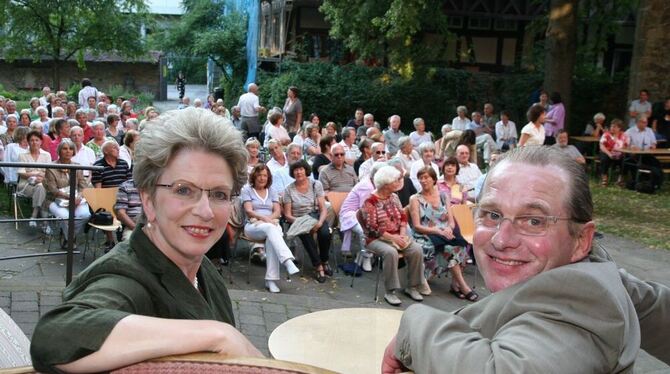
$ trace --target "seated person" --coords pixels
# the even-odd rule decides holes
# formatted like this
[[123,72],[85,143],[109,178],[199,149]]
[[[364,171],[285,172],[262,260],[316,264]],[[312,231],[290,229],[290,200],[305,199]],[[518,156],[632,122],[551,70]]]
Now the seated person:
[[505,151],[512,149],[516,146],[518,134],[517,133],[516,124],[510,120],[510,112],[504,109],[501,113],[501,120],[495,124],[496,138],[497,144],[499,149]]
[[467,126],[467,130],[471,130],[475,132],[476,138],[476,149],[482,152],[485,164],[489,162],[491,153],[497,149],[497,145],[495,140],[490,134],[486,132],[488,129],[486,125],[482,120],[482,116],[480,112],[472,112],[472,120]]
[[280,278],[280,264],[285,266],[290,276],[300,271],[293,262],[294,257],[283,238],[282,230],[279,220],[281,216],[281,209],[278,196],[271,188],[272,182],[272,176],[266,164],[260,164],[254,167],[249,177],[249,183],[243,187],[240,196],[247,219],[244,228],[245,235],[253,240],[264,240],[266,257],[266,265],[265,286],[271,293],[279,293],[280,289],[276,283]]
[[423,118],[415,118],[413,121],[413,125],[416,131],[411,132],[409,136],[412,143],[415,148],[417,148],[422,144],[428,142],[432,142],[432,135],[430,132],[426,132],[426,126],[425,122]]
[[358,181],[358,179],[352,166],[348,165],[344,162],[344,150],[340,143],[335,143],[330,150],[332,162],[323,168],[319,174],[318,180],[322,183],[325,192],[333,191],[338,192],[349,192]]
[[142,206],[139,193],[132,178],[120,184],[117,194],[114,209],[117,219],[122,223],[123,227],[122,240],[125,241],[129,238],[136,226],[137,220],[142,215]]
[[[654,189],[659,189],[663,181],[663,174],[661,170],[661,164],[659,160],[652,155],[629,155],[624,162],[626,168],[633,178],[636,175],[638,168],[651,171],[651,183]],[[645,116],[637,119],[635,126],[626,130],[625,134],[628,136],[630,148],[634,150],[651,150],[656,149],[657,142],[654,133],[648,126],[648,120]]]
[[[298,218],[308,215],[317,220],[310,232],[298,235],[310,259],[315,270],[315,279],[320,283],[325,283],[327,275],[331,277],[333,273],[328,261],[331,242],[330,232],[326,217],[327,213],[323,188],[320,182],[308,180],[312,169],[305,160],[299,160],[289,166],[290,176],[295,180],[287,188],[283,196],[284,210],[284,216],[288,222],[293,224]],[[317,241],[314,240],[313,233],[317,233]]]
[[[358,175],[359,179],[367,178],[369,174],[373,164],[376,162],[382,162],[387,160],[385,147],[384,143],[378,142],[373,142],[370,147],[371,157],[367,158],[360,166],[358,171]],[[362,140],[361,145],[362,150],[364,155],[366,151],[366,145]]]
[[[409,369],[417,373],[440,372],[545,372],[549,370],[568,373],[631,372],[640,347],[641,324],[659,328],[658,320],[649,320],[648,313],[668,314],[668,304],[645,299],[637,313],[615,265],[599,256],[589,256],[594,232],[593,207],[587,176],[582,167],[557,149],[545,147],[521,147],[504,154],[491,171],[483,189],[480,204],[475,214],[474,252],[487,287],[493,294],[475,304],[450,313],[418,305],[412,306],[405,311],[397,335],[388,346],[382,364],[382,373],[395,373]],[[650,348],[666,360],[670,360],[667,339],[656,339]],[[637,290],[630,290],[634,301],[642,298]]]
[[402,161],[403,169],[409,172],[413,163],[421,158],[418,152],[415,150],[413,145],[409,136],[403,136],[398,139],[398,151],[394,156]]
[[320,139],[319,143],[320,153],[313,158],[312,166],[314,179],[319,179],[319,174],[321,170],[331,163],[332,159],[331,150],[332,145],[336,144],[335,139],[329,136],[325,136]]
[[453,216],[449,210],[450,204],[447,194],[438,191],[436,186],[437,176],[434,170],[430,167],[424,167],[418,171],[418,177],[423,189],[410,199],[409,212],[412,226],[414,230],[413,238],[422,247],[425,268],[430,277],[441,276],[443,271],[449,270],[452,275],[452,280],[450,292],[458,298],[474,302],[480,297],[465,281],[462,270],[466,265],[467,254],[465,248],[468,244],[461,236]]
[[95,372],[107,371],[157,357],[207,351],[239,356],[263,356],[235,327],[232,306],[223,279],[204,255],[223,234],[230,211],[230,198],[246,181],[246,157],[240,133],[227,124],[225,119],[208,111],[187,108],[183,110],[166,112],[144,129],[135,160],[135,180],[143,205],[143,223],[137,225],[130,238],[81,272],[64,291],[64,302],[44,315],[37,324],[30,344],[33,367],[38,371]]
[[454,157],[449,157],[443,164],[442,169],[443,173],[442,177],[438,182],[438,190],[441,192],[446,193],[451,205],[463,204],[467,203],[469,194],[467,190],[465,190],[462,184],[458,182],[457,176],[460,170],[460,166],[458,160]]
[[554,147],[565,153],[578,163],[582,165],[586,164],[586,160],[576,147],[568,144],[568,133],[564,128],[558,131],[556,138],[556,144],[551,146]]
[[421,159],[413,163],[411,168],[409,172],[409,176],[413,185],[418,192],[422,191],[421,190],[421,184],[419,183],[417,174],[420,169],[427,166],[432,167],[437,175],[439,175],[439,169],[438,165],[434,162],[435,150],[435,145],[431,142],[426,142],[420,145],[418,149]]
[[455,155],[456,149],[458,145],[463,134],[463,131],[459,130],[453,130],[450,124],[443,125],[441,130],[442,138],[438,139],[435,143],[436,150],[435,159],[439,162],[444,160]]
[[386,302],[393,306],[398,306],[402,303],[395,292],[401,288],[398,272],[399,251],[401,251],[407,264],[408,282],[404,292],[415,301],[422,301],[423,297],[419,290],[424,282],[422,249],[412,238],[407,235],[407,217],[395,192],[403,187],[403,174],[393,166],[383,166],[374,176],[375,191],[365,202],[361,212],[361,221],[366,237],[366,248],[373,253],[382,256],[385,287],[386,291],[384,298]]
[[[623,131],[624,125],[622,120],[616,118],[612,120],[608,131],[607,129],[600,139],[599,143],[600,151],[600,162],[601,186],[608,186],[609,170],[613,165],[620,164],[624,154],[619,150],[628,148],[629,144],[628,136]],[[620,173],[617,183],[621,186],[623,186],[623,177]]]
[[267,148],[267,142],[271,139],[277,140],[282,146],[286,146],[292,141],[286,129],[282,125],[283,117],[283,113],[275,111],[268,116],[269,126],[266,127],[266,135],[265,142]]
[[[31,198],[33,210],[32,209],[31,218],[38,218],[40,215],[40,210],[46,198],[46,191],[43,183],[45,175],[45,169],[39,168],[30,168],[20,167],[17,171],[19,178],[17,188],[17,192],[27,197]],[[30,163],[51,163],[51,157],[49,153],[41,149],[42,139],[42,134],[38,131],[30,131],[27,136],[27,140],[29,145],[29,151],[24,153],[19,154],[19,162]],[[29,221],[29,227],[37,227],[37,221]]]
[[[57,218],[69,218],[69,187],[70,169],[47,169],[45,173],[44,184],[47,194],[43,207],[48,210],[51,214]],[[89,186],[81,170],[77,170],[76,177],[75,210],[74,233],[75,237],[85,226],[90,215],[89,206],[81,195],[82,190]],[[72,161],[75,150],[75,146],[73,142],[67,138],[62,140],[57,149],[59,157],[54,163],[59,164],[77,164]],[[68,221],[61,221],[61,230],[66,235],[66,240],[63,244],[64,249],[67,245],[67,240],[75,240],[72,238],[68,237]]]
[[463,186],[463,190],[468,192],[474,190],[475,185],[477,180],[482,174],[479,168],[475,163],[469,162],[470,156],[470,148],[465,145],[459,145],[457,148],[457,152],[456,157],[459,163],[459,170],[457,176],[458,182]]

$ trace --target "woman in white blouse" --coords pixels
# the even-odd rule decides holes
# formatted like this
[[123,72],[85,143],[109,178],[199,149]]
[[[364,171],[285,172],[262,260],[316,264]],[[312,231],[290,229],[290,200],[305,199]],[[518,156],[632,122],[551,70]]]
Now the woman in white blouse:
[[522,128],[521,133],[521,137],[518,144],[521,147],[531,145],[544,145],[545,133],[543,125],[546,113],[544,107],[538,104],[535,104],[529,109],[528,114],[529,123]]
[[272,176],[268,167],[261,163],[254,167],[249,176],[249,184],[245,185],[241,191],[240,196],[247,219],[244,229],[245,235],[254,240],[265,240],[266,260],[265,286],[271,293],[277,293],[281,291],[276,283],[280,278],[280,264],[283,264],[291,275],[300,271],[293,262],[294,256],[284,241],[280,224],[281,210],[277,193],[270,188],[272,181]]

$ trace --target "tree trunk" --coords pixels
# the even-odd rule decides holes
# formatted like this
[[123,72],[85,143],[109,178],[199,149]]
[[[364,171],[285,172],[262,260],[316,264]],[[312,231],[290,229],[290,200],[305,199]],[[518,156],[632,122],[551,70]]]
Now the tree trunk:
[[52,89],[55,91],[61,90],[60,83],[60,67],[61,63],[60,59],[56,58],[52,58]]
[[670,43],[670,34],[668,30],[670,26],[670,2],[666,0],[640,0],[636,20],[635,40],[631,65],[628,98],[633,99],[637,98],[641,89],[649,89],[651,97],[650,101],[654,102],[661,101],[670,96],[670,80],[666,79],[670,69],[670,60],[667,56],[667,47]]
[[545,44],[545,62],[544,88],[548,93],[556,92],[560,93],[566,110],[566,129],[570,129],[571,119],[571,95],[573,74],[576,56],[577,40],[577,20],[579,0],[551,0],[548,25],[546,33]]

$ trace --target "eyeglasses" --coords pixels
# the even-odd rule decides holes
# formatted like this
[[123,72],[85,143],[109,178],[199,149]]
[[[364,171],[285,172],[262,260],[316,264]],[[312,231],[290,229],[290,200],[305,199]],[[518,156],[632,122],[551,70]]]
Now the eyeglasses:
[[505,217],[500,213],[480,208],[475,209],[475,219],[478,224],[487,228],[499,230],[503,221],[509,220],[516,229],[521,235],[532,236],[544,236],[550,224],[554,224],[561,220],[572,220],[571,218],[563,217],[539,215],[522,215],[511,218]]
[[376,151],[375,153],[378,155],[382,154],[386,154],[386,151]]
[[342,153],[334,153],[333,156],[336,157],[342,157],[346,154]]
[[210,189],[203,189],[189,182],[178,181],[171,184],[156,184],[157,187],[161,187],[168,188],[173,196],[180,200],[190,203],[197,203],[201,198],[203,192],[207,192],[209,202],[215,205],[225,205],[230,203],[231,199],[231,192],[227,189],[223,187],[217,187]]

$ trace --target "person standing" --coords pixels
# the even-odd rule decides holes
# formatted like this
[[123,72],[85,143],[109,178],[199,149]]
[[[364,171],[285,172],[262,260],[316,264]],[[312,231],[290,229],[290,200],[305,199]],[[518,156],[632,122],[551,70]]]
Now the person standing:
[[97,99],[98,94],[98,90],[93,86],[91,80],[87,78],[83,78],[81,82],[82,89],[78,92],[78,103],[80,108],[88,108],[87,101],[89,97],[96,97]]
[[176,86],[177,91],[178,89],[180,103],[182,103],[182,101],[185,95],[185,90],[186,80],[182,71],[179,71],[178,75],[175,82]]
[[641,89],[639,93],[639,98],[635,100],[631,101],[631,103],[628,110],[630,119],[629,120],[629,128],[635,127],[637,123],[637,119],[642,116],[646,118],[650,117],[652,113],[652,104],[648,101],[649,97],[649,91],[645,89]]
[[264,112],[266,109],[259,104],[258,91],[258,86],[254,83],[250,83],[248,87],[248,92],[240,96],[237,106],[240,108],[241,116],[240,128],[245,136],[245,138],[253,137],[258,138],[261,129],[261,125],[259,121],[258,114]]
[[283,112],[285,116],[284,126],[286,129],[291,140],[300,130],[300,127],[302,123],[303,113],[302,103],[298,96],[299,92],[296,86],[290,86],[287,91],[287,97],[283,108]]

